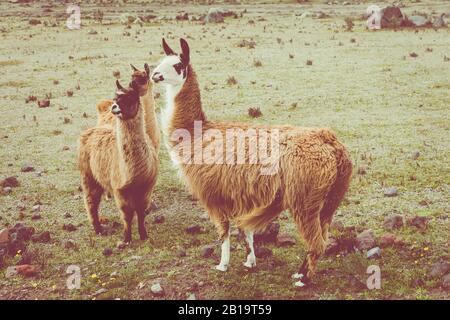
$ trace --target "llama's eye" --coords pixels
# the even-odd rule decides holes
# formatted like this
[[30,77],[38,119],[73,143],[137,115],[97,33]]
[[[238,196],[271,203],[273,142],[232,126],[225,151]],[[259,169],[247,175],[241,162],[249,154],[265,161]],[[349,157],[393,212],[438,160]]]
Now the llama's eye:
[[183,64],[181,63],[177,63],[179,64],[176,64],[173,66],[175,70],[178,74],[181,74],[181,71],[183,67]]

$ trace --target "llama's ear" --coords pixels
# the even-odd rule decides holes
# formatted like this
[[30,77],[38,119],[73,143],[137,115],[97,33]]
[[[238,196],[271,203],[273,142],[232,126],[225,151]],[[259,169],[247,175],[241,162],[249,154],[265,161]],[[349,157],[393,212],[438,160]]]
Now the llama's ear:
[[162,43],[164,51],[168,56],[172,55],[176,55],[175,53],[169,46],[166,42],[164,38],[162,38]]
[[148,64],[146,63],[145,62],[144,69],[147,75],[150,75],[150,68]]
[[116,94],[121,95],[119,94],[124,94],[125,92],[125,90],[119,82],[119,80],[116,80],[116,84],[117,88]]
[[190,50],[187,41],[182,38],[181,37],[180,42],[182,52],[180,55],[181,60],[184,65],[188,65],[190,61]]
[[133,71],[137,72],[138,71],[139,71],[134,65],[130,64],[131,67]]

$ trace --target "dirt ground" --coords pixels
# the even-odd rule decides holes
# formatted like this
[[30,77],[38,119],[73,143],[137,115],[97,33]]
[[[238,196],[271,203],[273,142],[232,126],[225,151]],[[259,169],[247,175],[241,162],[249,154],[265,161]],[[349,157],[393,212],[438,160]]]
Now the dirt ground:
[[[197,4],[132,3],[107,5],[81,4],[81,30],[71,30],[66,27],[66,6],[56,1],[21,4],[0,3],[0,179],[15,175],[21,185],[0,193],[0,230],[22,223],[35,229],[36,234],[49,230],[52,239],[44,243],[28,241],[26,249],[5,257],[0,270],[0,299],[184,299],[193,296],[203,299],[448,299],[448,271],[432,272],[437,262],[449,260],[450,171],[449,160],[450,52],[449,29],[410,29],[367,31],[363,17],[367,4],[328,5],[323,2],[306,4],[223,4],[219,6],[238,13],[221,24],[206,24],[196,21],[178,21],[174,18],[183,10],[193,18],[207,13],[212,6]],[[391,232],[403,244],[383,246],[380,258],[367,259],[365,250],[336,251],[322,257],[312,287],[296,289],[291,278],[306,254],[305,247],[288,212],[279,216],[280,233],[294,237],[296,245],[285,247],[272,243],[260,244],[272,253],[257,260],[256,271],[248,272],[241,263],[245,260],[245,242],[233,234],[231,264],[227,274],[213,269],[221,257],[216,232],[200,205],[188,195],[163,145],[160,154],[161,169],[154,195],[158,208],[146,220],[150,239],[144,242],[136,240],[125,250],[115,249],[121,237],[121,221],[113,201],[103,201],[101,211],[109,220],[110,235],[96,237],[85,213],[76,161],[77,139],[82,130],[96,123],[95,105],[101,99],[114,97],[114,72],[119,71],[122,83],[128,83],[131,63],[141,68],[145,62],[155,66],[163,56],[161,45],[162,36],[176,47],[179,37],[187,39],[191,48],[191,60],[200,82],[204,109],[209,119],[332,128],[350,151],[355,168],[351,186],[346,198],[336,214],[333,238],[339,241],[371,228],[377,245]],[[450,11],[450,3],[446,1],[424,1],[417,3],[405,1],[403,11],[409,14],[419,12],[434,16]],[[40,272],[34,277],[7,276],[7,268],[25,261],[37,266]],[[369,265],[377,265],[381,271],[381,288],[370,290],[366,285]],[[81,273],[81,288],[71,290],[67,288],[69,265],[79,266]],[[124,24],[119,20],[124,13],[134,16],[156,15],[149,22]],[[384,221],[394,213],[405,219],[402,227],[388,231]],[[25,102],[31,96],[51,98],[49,108],[39,108],[36,101]],[[165,102],[163,89],[155,86],[158,115]],[[164,289],[164,296],[155,296],[149,288],[158,281]],[[248,107],[260,107],[263,116],[255,119],[248,116]],[[201,257],[205,245],[215,245],[214,253],[208,258]],[[184,230],[193,225],[201,226],[202,231],[194,236]],[[345,17],[353,17],[354,30],[346,30]],[[97,9],[104,13],[102,24],[93,17]],[[396,197],[385,196],[386,188],[396,188]],[[414,226],[417,218],[425,217],[426,226]],[[154,216],[164,216],[164,223],[154,223]],[[254,42],[254,46],[241,46],[243,40]],[[228,77],[236,78],[237,84],[227,84]],[[74,231],[63,230],[66,224],[74,225]],[[113,250],[110,256],[103,254],[108,247]],[[25,173],[24,165],[35,168]]]

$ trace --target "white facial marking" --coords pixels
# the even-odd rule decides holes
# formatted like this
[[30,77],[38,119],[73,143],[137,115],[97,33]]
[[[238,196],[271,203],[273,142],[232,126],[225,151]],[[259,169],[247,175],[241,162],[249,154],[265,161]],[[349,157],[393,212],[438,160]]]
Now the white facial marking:
[[230,232],[228,229],[228,233],[227,236],[223,242],[221,248],[221,259],[220,263],[216,267],[216,269],[223,272],[227,271],[230,259]]
[[252,268],[256,266],[256,257],[254,251],[254,243],[253,238],[254,232],[252,231],[245,231],[246,239],[248,245],[250,250],[250,253],[248,254],[246,262],[244,262],[244,266],[248,268]]
[[184,83],[185,79],[182,71],[178,74],[178,73],[175,69],[174,65],[181,63],[181,61],[179,57],[175,55],[166,56],[154,70],[152,74],[152,79],[154,82],[169,85],[180,86]]

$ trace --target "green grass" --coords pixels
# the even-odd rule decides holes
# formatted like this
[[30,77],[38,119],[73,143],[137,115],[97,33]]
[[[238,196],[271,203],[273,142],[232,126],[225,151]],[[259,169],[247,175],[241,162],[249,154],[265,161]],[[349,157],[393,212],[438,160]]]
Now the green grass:
[[[433,262],[448,256],[450,197],[448,155],[450,142],[448,105],[450,70],[443,57],[449,55],[448,30],[412,30],[369,32],[364,29],[364,21],[356,21],[353,33],[344,31],[344,17],[352,11],[364,12],[365,6],[339,6],[329,19],[299,18],[294,14],[303,12],[303,7],[268,5],[263,7],[247,7],[248,11],[242,19],[229,19],[222,25],[164,22],[130,27],[131,37],[123,37],[124,26],[114,23],[102,26],[85,19],[81,30],[67,30],[62,20],[57,27],[34,26],[11,17],[2,18],[0,25],[8,31],[1,34],[1,56],[0,107],[2,123],[0,130],[0,177],[17,175],[22,185],[9,195],[0,196],[0,229],[21,221],[39,231],[49,230],[53,236],[50,244],[30,245],[36,252],[36,263],[43,267],[37,279],[4,278],[4,267],[0,273],[0,298],[93,299],[92,293],[106,287],[108,292],[96,298],[151,299],[150,284],[160,278],[168,299],[184,298],[193,291],[199,299],[411,299],[448,298],[448,293],[440,288],[440,279],[428,279],[428,269]],[[179,37],[188,38],[193,66],[199,78],[205,112],[210,119],[256,123],[331,127],[350,150],[355,166],[355,174],[348,194],[335,217],[346,225],[373,229],[377,237],[384,232],[382,225],[384,217],[396,211],[406,216],[423,215],[430,217],[429,227],[423,234],[407,227],[394,232],[406,241],[405,249],[385,249],[380,260],[368,261],[362,253],[321,258],[313,288],[297,291],[290,278],[307,253],[291,219],[280,219],[282,230],[296,236],[299,245],[288,248],[271,247],[274,257],[259,260],[256,272],[247,272],[241,263],[245,260],[245,244],[232,237],[232,265],[225,275],[212,269],[219,260],[219,244],[212,258],[200,258],[200,246],[214,243],[217,237],[212,223],[200,219],[204,211],[187,193],[163,145],[160,157],[161,169],[154,197],[166,219],[164,224],[152,224],[152,217],[146,218],[150,239],[144,243],[136,239],[124,252],[114,249],[121,237],[120,227],[110,236],[95,236],[78,195],[79,175],[76,166],[76,147],[79,133],[96,122],[95,102],[114,95],[114,71],[120,71],[123,82],[128,80],[130,63],[141,67],[146,62],[155,65],[162,56],[160,41],[164,35],[175,48]],[[366,290],[366,267],[371,264],[381,265],[382,290]],[[65,269],[71,264],[80,265],[82,273],[82,285],[80,290],[67,290]],[[35,102],[25,103],[26,96],[34,95],[41,99],[52,92],[51,107],[39,110]],[[110,219],[121,222],[113,201],[103,201],[101,212]],[[448,10],[448,5],[437,1],[427,5],[408,6],[405,10]],[[183,231],[191,223],[201,224],[207,232],[194,238]],[[42,220],[31,221],[31,207],[38,201],[42,203]],[[385,199],[382,189],[387,186],[398,187],[399,197]],[[263,117],[252,120],[247,113],[248,107],[260,107]],[[256,41],[255,49],[239,48],[235,44],[244,39]],[[175,16],[175,9],[166,6],[156,7],[159,15]],[[32,164],[42,175],[19,172],[23,164]],[[64,249],[62,242],[70,238],[78,244],[75,250]],[[64,232],[61,225],[71,222],[79,228],[74,232]],[[165,102],[163,88],[155,87],[162,97],[157,100],[159,113]],[[113,256],[106,257],[101,253],[105,247],[114,248]],[[367,166],[367,175],[356,175],[357,167]],[[206,12],[209,7],[193,6],[193,12]],[[188,255],[180,259],[176,254],[182,246]],[[72,98],[65,92],[80,83]],[[229,76],[236,78],[237,84],[227,85]],[[411,153],[420,151],[418,160],[411,160]],[[98,31],[98,35],[87,35],[91,27]],[[6,264],[15,264],[20,257],[13,257]],[[63,125],[66,116],[73,121]],[[418,58],[408,57],[414,50]],[[254,68],[256,59],[263,64]],[[267,21],[257,21],[263,14]],[[27,208],[20,214],[20,204]],[[73,218],[63,218],[68,211]]]

